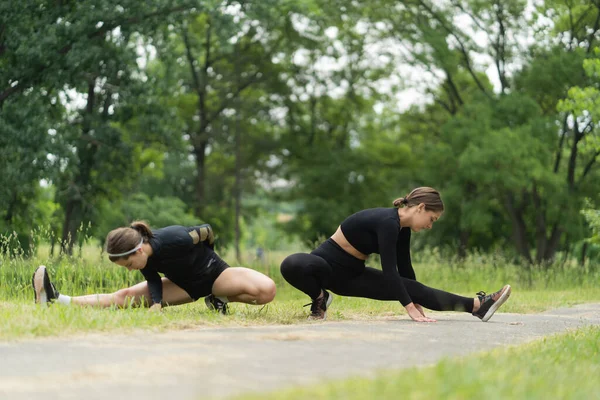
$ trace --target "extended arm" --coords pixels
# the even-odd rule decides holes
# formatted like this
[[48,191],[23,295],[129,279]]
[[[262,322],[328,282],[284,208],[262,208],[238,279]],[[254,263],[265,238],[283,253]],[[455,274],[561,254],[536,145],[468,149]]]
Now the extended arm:
[[[393,291],[397,294],[397,298],[405,308],[411,319],[418,322],[435,322],[435,320],[425,316],[421,309],[417,308],[410,297],[402,281],[399,270],[397,266],[397,254],[396,247],[398,236],[398,229],[392,224],[383,224],[378,234],[379,247],[381,259],[382,269],[386,281]],[[411,273],[414,275],[414,271]]]
[[147,270],[144,269],[140,270],[146,279],[147,280],[148,286],[150,293],[152,304],[162,304],[162,297],[163,291],[161,278],[157,271],[153,270]]
[[416,276],[412,265],[410,253],[410,243],[411,233],[410,228],[405,228],[400,231],[398,240],[397,251],[397,266],[400,276],[404,277],[409,279],[416,280]]
[[391,219],[388,223],[384,223],[377,233],[378,237],[378,243],[381,260],[382,270],[387,283],[397,295],[397,298],[404,307],[413,302],[412,301],[403,283],[396,265],[397,260],[396,246],[398,235],[397,227],[395,227]]

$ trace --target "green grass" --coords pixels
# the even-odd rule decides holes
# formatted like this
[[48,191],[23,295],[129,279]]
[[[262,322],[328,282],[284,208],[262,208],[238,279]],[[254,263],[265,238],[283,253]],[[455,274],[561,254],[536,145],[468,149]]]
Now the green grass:
[[[131,272],[108,261],[100,252],[98,246],[88,245],[82,248],[81,258],[50,258],[48,246],[40,246],[31,259],[0,257],[0,340],[74,334],[85,332],[128,331],[139,329],[159,330],[222,325],[290,324],[305,323],[308,310],[301,307],[308,302],[306,296],[288,285],[279,274],[278,266],[286,253],[268,253],[266,264],[243,263],[270,276],[275,280],[278,290],[276,300],[265,307],[231,304],[232,315],[224,317],[208,312],[202,301],[186,305],[167,308],[161,313],[154,314],[145,309],[101,309],[55,306],[41,309],[32,304],[31,275],[38,264],[47,264],[53,281],[61,293],[73,296],[96,293],[109,293],[140,282],[143,278],[139,272]],[[415,270],[420,281],[430,286],[472,297],[478,290],[495,291],[507,282],[513,286],[513,293],[509,302],[504,305],[500,312],[530,313],[580,303],[600,301],[599,271],[570,264],[545,270],[541,269],[528,270],[492,256],[472,256],[460,262],[445,262],[434,254],[419,255],[415,262]],[[364,299],[337,296],[328,316],[331,321],[377,319],[406,314],[398,302],[382,302]],[[223,257],[229,261],[235,259],[227,254]],[[377,265],[374,259],[368,265]]]
[[[264,307],[239,304],[231,304],[232,315],[222,316],[208,311],[202,301],[186,305],[166,308],[162,313],[154,313],[144,309],[103,309],[57,306],[46,308],[37,307],[30,301],[8,301],[0,302],[0,340],[8,340],[30,338],[42,336],[61,336],[87,332],[130,332],[137,329],[158,330],[196,328],[216,326],[233,326],[306,323],[307,309],[301,307],[307,300],[294,290],[287,287],[279,290],[278,296],[274,302]],[[515,292],[500,312],[527,312],[538,311],[587,302],[600,301],[600,289],[577,290],[566,291],[536,292],[537,291]],[[328,315],[328,321],[361,320],[374,320],[396,316],[405,316],[404,309],[396,302],[381,302],[365,299],[342,297],[337,296]],[[428,313],[434,317],[436,313]]]
[[502,349],[458,359],[446,359],[431,367],[406,369],[401,371],[379,371],[374,378],[356,377],[303,388],[294,388],[267,394],[240,396],[237,400],[270,399],[298,400],[303,399],[426,399],[570,399],[597,399],[600,395],[600,326],[583,328],[570,333],[554,336],[524,345]]

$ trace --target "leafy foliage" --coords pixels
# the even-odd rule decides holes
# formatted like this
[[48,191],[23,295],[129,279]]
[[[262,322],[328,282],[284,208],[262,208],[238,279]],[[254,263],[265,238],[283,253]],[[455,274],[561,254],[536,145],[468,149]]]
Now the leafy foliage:
[[[285,246],[286,240],[256,240],[248,232],[281,226],[284,232],[310,242],[331,234],[345,217],[363,208],[386,206],[418,185],[441,189],[448,210],[433,231],[415,238],[417,244],[447,248],[463,257],[474,251],[504,251],[532,263],[548,263],[561,251],[568,253],[589,234],[581,210],[587,197],[594,202],[600,191],[598,121],[600,110],[598,41],[600,14],[598,4],[582,1],[547,1],[531,6],[526,0],[483,1],[479,0],[342,2],[317,0],[248,2],[244,1],[151,0],[147,2],[94,0],[89,2],[24,0],[17,9],[7,3],[0,6],[0,232],[28,237],[31,226],[49,225],[65,253],[71,253],[83,226],[92,226],[91,234],[102,240],[107,231],[134,218],[149,218],[154,225],[209,221],[220,235],[221,244]],[[405,94],[417,92],[423,101],[403,109]],[[275,224],[285,209],[287,223]]]

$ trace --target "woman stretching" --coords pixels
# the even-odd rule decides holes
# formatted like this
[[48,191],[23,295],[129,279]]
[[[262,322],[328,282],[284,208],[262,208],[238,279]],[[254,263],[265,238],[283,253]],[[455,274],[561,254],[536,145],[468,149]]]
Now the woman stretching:
[[[334,235],[309,254],[299,253],[288,256],[281,264],[281,274],[290,284],[312,298],[310,319],[324,319],[333,297],[326,289],[343,296],[362,297],[384,301],[398,300],[405,307],[408,314],[415,322],[436,322],[424,314],[423,307],[438,311],[462,311],[471,313],[486,322],[509,297],[511,289],[508,284],[498,292],[488,295],[480,291],[475,298],[468,298],[431,288],[417,282],[410,258],[410,244],[411,230],[417,232],[423,229],[430,229],[435,221],[440,218],[444,210],[443,203],[438,192],[430,187],[421,187],[413,190],[408,196],[394,200],[394,208],[384,208],[366,209],[350,216],[340,225]],[[365,267],[365,260],[370,253],[380,253],[382,270]]]
[[[275,284],[270,278],[254,270],[240,267],[232,268],[213,251],[214,235],[211,226],[207,224],[193,227],[173,226],[152,230],[145,222],[135,221],[129,227],[117,228],[109,233],[106,240],[106,250],[111,261],[130,270],[140,270],[146,281],[110,294],[100,294],[72,297],[59,294],[50,280],[46,268],[42,265],[34,272],[32,284],[35,292],[36,302],[43,304],[55,301],[59,303],[87,306],[109,307],[113,306],[124,307],[128,305],[141,306],[148,306],[152,309],[160,309],[164,306],[185,304],[206,296],[205,301],[208,308],[227,314],[227,302],[240,302],[259,305],[271,302],[276,294]],[[161,279],[159,272],[165,274]]]

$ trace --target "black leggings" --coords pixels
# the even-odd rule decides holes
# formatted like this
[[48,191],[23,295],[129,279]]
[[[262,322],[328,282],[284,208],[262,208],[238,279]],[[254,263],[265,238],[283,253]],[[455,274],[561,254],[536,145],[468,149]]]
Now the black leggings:
[[[327,289],[338,295],[367,298],[386,301],[398,300],[398,296],[394,291],[388,288],[382,271],[365,266],[364,262],[348,254],[330,238],[310,254],[299,253],[288,256],[281,264],[281,272],[286,281],[315,300],[320,294],[322,289]],[[459,311],[472,312],[474,302],[473,298],[464,297],[429,287],[411,279],[400,277],[413,302],[431,310],[442,311]]]

